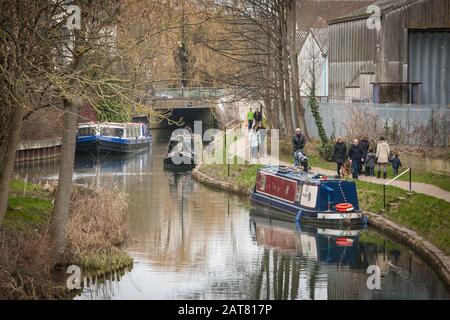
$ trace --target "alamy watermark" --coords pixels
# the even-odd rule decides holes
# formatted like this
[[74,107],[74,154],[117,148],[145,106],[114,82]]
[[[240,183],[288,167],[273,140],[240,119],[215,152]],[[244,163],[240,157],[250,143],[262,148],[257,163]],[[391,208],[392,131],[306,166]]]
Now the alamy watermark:
[[[275,129],[271,129],[249,130],[240,128],[228,129],[224,131],[214,128],[203,131],[202,121],[195,121],[193,133],[190,129],[184,128],[180,128],[173,131],[170,140],[174,142],[169,151],[172,162],[177,165],[184,164],[197,164],[201,163],[210,164],[242,164],[255,162],[266,165],[279,165],[279,130]],[[270,154],[268,151],[269,145],[270,140]]]
[[368,5],[366,13],[371,14],[367,20],[366,23],[367,28],[371,30],[376,29],[377,31],[381,30],[381,9],[379,6],[375,5]]
[[81,28],[81,10],[79,6],[75,5],[69,5],[65,7],[66,14],[68,15],[67,19],[66,24],[67,29],[72,31],[75,30],[80,30]]
[[80,267],[76,265],[71,265],[67,267],[66,273],[70,274],[66,281],[66,285],[69,290],[76,290],[85,289],[96,290],[97,288],[97,281],[91,276],[82,276],[82,271]]
[[366,273],[370,275],[366,281],[366,285],[369,290],[380,290],[381,288],[381,270],[379,266],[377,265],[370,265],[367,269]]

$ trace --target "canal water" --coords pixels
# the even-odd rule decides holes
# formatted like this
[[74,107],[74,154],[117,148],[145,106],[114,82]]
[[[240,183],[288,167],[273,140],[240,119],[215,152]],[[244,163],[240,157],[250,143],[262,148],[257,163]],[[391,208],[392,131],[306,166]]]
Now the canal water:
[[[95,159],[89,157],[77,157],[75,175],[76,182],[83,183],[96,181],[105,186],[116,185],[128,194],[130,242],[125,246],[127,251],[134,259],[134,266],[129,270],[121,270],[101,278],[96,278],[77,295],[76,299],[323,299],[450,299],[449,293],[437,276],[422,260],[409,250],[371,229],[346,231],[319,228],[273,219],[267,210],[260,208],[252,208],[246,199],[208,188],[194,181],[188,173],[180,174],[164,171],[162,162],[166,149],[168,131],[155,131],[151,151],[127,157],[108,156],[102,159],[100,166],[95,166]],[[17,167],[17,173],[21,176],[36,181],[57,179],[57,162]],[[369,289],[367,285],[369,265],[378,265],[380,272],[380,289]]]

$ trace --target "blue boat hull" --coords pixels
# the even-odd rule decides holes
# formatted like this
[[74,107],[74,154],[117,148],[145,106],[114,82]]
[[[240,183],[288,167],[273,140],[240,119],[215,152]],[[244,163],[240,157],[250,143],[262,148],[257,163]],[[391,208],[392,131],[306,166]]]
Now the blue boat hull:
[[331,212],[320,212],[306,209],[296,205],[292,204],[264,195],[253,190],[250,196],[250,199],[253,203],[278,210],[285,215],[289,215],[294,219],[296,219],[310,223],[316,223],[322,225],[362,225],[364,222],[364,218],[362,212],[345,213]]
[[115,138],[92,136],[77,138],[76,147],[76,152],[106,152],[129,153],[138,152],[146,149],[150,146],[151,139],[150,137],[135,139],[127,139]]

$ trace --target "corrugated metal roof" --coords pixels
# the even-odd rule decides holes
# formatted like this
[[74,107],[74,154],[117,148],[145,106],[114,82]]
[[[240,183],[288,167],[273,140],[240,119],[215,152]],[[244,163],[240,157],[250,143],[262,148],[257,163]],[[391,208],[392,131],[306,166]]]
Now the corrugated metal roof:
[[329,47],[328,34],[328,28],[311,28],[308,32],[304,31],[299,31],[297,32],[297,36],[296,43],[298,52],[300,52],[302,49],[307,39],[309,34],[311,34],[317,43],[319,47],[319,48],[323,54],[328,54]]
[[329,46],[329,40],[328,35],[329,37],[329,32],[328,28],[318,28],[314,29],[310,29],[312,34],[315,38],[323,54],[328,54]]
[[[423,1],[425,0],[379,0],[374,2],[370,5],[375,5],[380,7],[382,16],[383,15],[389,12],[417,2]],[[328,24],[335,24],[343,22],[358,20],[365,19],[372,14],[367,13],[367,8],[370,6],[366,6],[361,9],[353,12],[347,15],[342,16],[332,20],[328,21]]]
[[300,52],[303,47],[304,44],[308,36],[308,32],[304,31],[297,31],[296,38],[296,42],[297,52]]

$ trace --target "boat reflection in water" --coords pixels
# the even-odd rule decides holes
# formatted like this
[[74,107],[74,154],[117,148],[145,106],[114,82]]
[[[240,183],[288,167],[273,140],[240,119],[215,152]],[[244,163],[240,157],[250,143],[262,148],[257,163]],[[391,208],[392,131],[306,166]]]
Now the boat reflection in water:
[[[292,218],[288,219],[278,216],[275,220],[268,209],[253,207],[250,211],[251,232],[258,245],[264,249],[261,264],[261,274],[257,299],[312,299],[316,300],[373,299],[430,299],[430,295],[438,299],[446,296],[445,290],[435,290],[436,276],[425,279],[424,264],[414,255],[400,254],[405,251],[401,246],[387,241],[372,230],[364,229],[339,229],[339,227],[324,228],[317,226],[295,223]],[[381,289],[368,289],[367,282],[373,272],[367,273],[370,265],[379,266],[381,274]],[[429,287],[426,294],[423,287]]]

